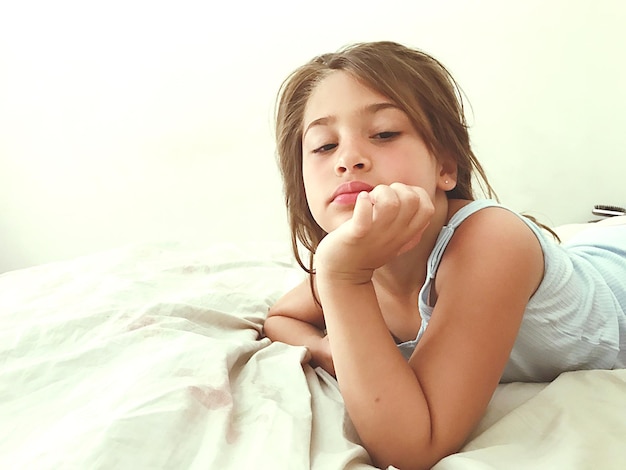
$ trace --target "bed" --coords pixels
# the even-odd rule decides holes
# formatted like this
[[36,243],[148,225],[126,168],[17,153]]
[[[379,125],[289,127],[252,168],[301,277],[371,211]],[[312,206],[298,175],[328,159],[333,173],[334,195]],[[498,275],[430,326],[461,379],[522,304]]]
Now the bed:
[[[64,261],[9,272],[0,276],[0,469],[375,469],[347,417],[334,378],[303,363],[305,349],[271,342],[261,334],[267,308],[284,292],[304,277],[285,245],[261,241],[257,243],[218,243],[206,248],[178,243],[158,243],[127,246]],[[440,461],[434,469],[626,469],[626,370],[569,372],[546,384],[502,384],[497,388],[486,414],[461,451]]]

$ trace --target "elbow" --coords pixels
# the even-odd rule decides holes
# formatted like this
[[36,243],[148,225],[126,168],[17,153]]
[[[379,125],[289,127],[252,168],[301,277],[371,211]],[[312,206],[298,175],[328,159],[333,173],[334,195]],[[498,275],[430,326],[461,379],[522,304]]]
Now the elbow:
[[407,432],[400,439],[397,432],[393,437],[394,442],[387,441],[384,445],[380,445],[383,439],[379,440],[373,445],[365,445],[375,465],[380,468],[387,468],[391,466],[403,470],[417,470],[430,469],[442,459],[461,450],[462,445],[453,445],[449,442],[444,444],[440,442],[439,445],[423,435],[419,436],[415,435],[415,432]]
[[278,317],[282,316],[280,309],[275,306],[277,305],[271,305],[268,309],[264,323],[263,328],[265,332],[267,330],[272,331],[272,326],[276,321]]
[[273,326],[275,322],[276,318],[278,314],[276,312],[272,306],[268,310],[267,315],[263,323],[262,332],[263,335],[273,341],[275,341],[275,337],[273,335]]
[[432,450],[424,449],[420,451],[413,449],[409,452],[405,453],[402,455],[396,455],[392,457],[381,457],[378,458],[374,455],[370,455],[373,461],[378,468],[397,468],[403,470],[426,470],[430,469],[442,459],[449,455],[453,454],[455,452],[433,452]]
[[267,313],[266,320],[270,318],[281,314],[280,310],[280,306],[277,304],[272,304],[268,309]]
[[278,304],[274,304],[268,308],[266,317],[263,323],[262,333],[266,337],[273,341],[280,341],[281,332],[284,328],[281,325],[285,322],[281,321],[287,316],[284,308],[283,308]]

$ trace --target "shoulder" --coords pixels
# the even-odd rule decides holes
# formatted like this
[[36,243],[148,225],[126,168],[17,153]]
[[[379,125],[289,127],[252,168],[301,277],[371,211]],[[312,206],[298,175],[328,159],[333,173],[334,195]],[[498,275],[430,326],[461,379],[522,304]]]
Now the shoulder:
[[471,215],[458,226],[443,256],[438,274],[438,278],[455,282],[476,283],[479,279],[499,285],[506,279],[509,287],[524,290],[530,289],[532,294],[539,284],[543,275],[543,254],[540,242],[533,230],[519,215],[503,207],[494,206],[481,209]]
[[[501,206],[490,206],[478,210],[466,218],[456,229],[454,238],[457,242],[470,243],[474,242],[479,245],[484,241],[496,242],[500,240],[512,242],[528,242],[539,246],[539,242],[535,234],[528,224],[523,220],[523,216]],[[509,240],[508,237],[513,237],[513,240]]]

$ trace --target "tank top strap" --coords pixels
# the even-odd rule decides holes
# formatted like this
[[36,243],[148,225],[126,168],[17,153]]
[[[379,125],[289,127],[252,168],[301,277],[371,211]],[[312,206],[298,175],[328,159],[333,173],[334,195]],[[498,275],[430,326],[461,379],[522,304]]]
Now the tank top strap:
[[502,207],[499,203],[491,199],[482,199],[473,201],[469,203],[457,211],[450,219],[447,225],[443,227],[437,239],[434,247],[428,260],[427,275],[429,279],[433,279],[437,270],[444,252],[457,227],[470,216],[480,210],[489,207]]

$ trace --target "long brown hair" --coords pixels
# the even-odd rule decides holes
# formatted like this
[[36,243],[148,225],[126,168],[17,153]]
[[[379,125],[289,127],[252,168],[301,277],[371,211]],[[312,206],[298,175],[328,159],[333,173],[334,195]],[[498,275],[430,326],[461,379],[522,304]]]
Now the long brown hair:
[[[374,90],[388,97],[406,113],[429,149],[436,156],[445,155],[455,161],[458,173],[456,187],[446,193],[448,198],[473,200],[475,196],[473,185],[475,178],[485,196],[497,199],[495,192],[488,181],[485,172],[471,149],[461,90],[447,69],[433,57],[419,50],[409,48],[394,42],[383,42],[358,43],[343,48],[336,52],[318,56],[294,71],[282,84],[278,94],[276,110],[276,134],[278,161],[284,184],[284,193],[291,232],[292,248],[297,261],[309,274],[313,274],[313,256],[318,245],[326,233],[315,221],[307,204],[302,173],[302,143],[304,110],[310,95],[320,81],[330,73],[338,70],[347,72]],[[311,253],[307,267],[302,260],[298,247],[298,242]]]

